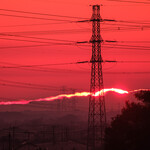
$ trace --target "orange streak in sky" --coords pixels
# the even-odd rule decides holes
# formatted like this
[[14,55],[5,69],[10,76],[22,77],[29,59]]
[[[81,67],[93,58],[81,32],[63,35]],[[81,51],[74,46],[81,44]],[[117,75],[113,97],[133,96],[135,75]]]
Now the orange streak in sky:
[[149,92],[149,89],[142,89],[130,91],[126,91],[121,89],[113,88],[106,88],[108,89],[103,89],[93,94],[94,93],[86,92],[77,92],[73,94],[61,94],[56,96],[44,98],[41,98],[33,100],[24,100],[14,101],[0,102],[0,105],[5,105],[20,104],[29,104],[31,102],[47,101],[52,101],[66,97],[66,98],[77,97],[86,97],[91,95],[92,96],[104,96],[105,93],[110,92],[110,91],[115,92],[119,94],[127,94],[143,90],[148,90]]

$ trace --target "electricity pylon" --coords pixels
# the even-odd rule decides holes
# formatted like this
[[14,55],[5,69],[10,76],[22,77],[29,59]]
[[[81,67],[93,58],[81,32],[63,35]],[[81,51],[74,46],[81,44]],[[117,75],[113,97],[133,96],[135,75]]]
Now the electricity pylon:
[[[102,145],[104,136],[104,132],[106,123],[106,118],[105,101],[104,96],[99,95],[97,96],[96,97],[91,95],[89,101],[89,105],[88,124],[88,133],[87,150],[94,150],[99,149]],[[102,20],[100,14],[100,5],[93,5],[93,14],[91,19],[92,23],[92,37],[90,42],[92,43],[92,49],[91,68],[91,79],[90,92],[94,94],[104,88],[103,83],[102,65],[103,59],[102,61],[101,50],[101,45],[102,39],[100,33],[100,23]]]

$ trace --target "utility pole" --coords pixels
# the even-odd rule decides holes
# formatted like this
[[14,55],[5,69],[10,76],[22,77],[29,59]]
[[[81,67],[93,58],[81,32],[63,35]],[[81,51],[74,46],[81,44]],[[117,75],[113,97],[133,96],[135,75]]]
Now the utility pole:
[[[105,101],[104,96],[102,96],[100,95],[96,97],[91,95],[89,99],[89,104],[88,123],[88,133],[87,146],[87,150],[95,150],[100,149],[100,148],[102,145],[104,136],[104,132],[106,123],[106,118]],[[101,44],[102,40],[100,33],[100,23],[102,20],[100,14],[100,5],[92,5],[93,13],[91,20],[92,22],[92,37],[90,42],[92,43],[92,49],[91,68],[91,79],[90,92],[94,94],[104,88],[103,83],[102,64],[101,48]]]

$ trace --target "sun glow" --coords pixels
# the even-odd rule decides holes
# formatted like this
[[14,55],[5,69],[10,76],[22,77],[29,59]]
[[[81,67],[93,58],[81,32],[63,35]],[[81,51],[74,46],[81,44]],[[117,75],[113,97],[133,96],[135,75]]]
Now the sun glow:
[[129,91],[124,90],[116,88],[108,88],[95,92],[97,93],[83,92],[77,92],[73,94],[62,94],[55,96],[43,98],[41,98],[33,100],[24,100],[12,101],[8,101],[6,102],[2,101],[1,100],[0,105],[9,105],[18,104],[23,105],[28,104],[32,102],[47,101],[53,101],[55,100],[65,98],[63,97],[70,99],[68,98],[75,97],[80,97],[95,96],[95,97],[99,96],[103,96],[108,92],[115,92],[119,94],[127,94],[140,91],[143,90],[148,90],[149,92],[149,89],[141,89]]
[[121,89],[113,88],[109,88],[107,89],[103,89],[95,93],[94,95],[97,96],[101,95],[102,96],[106,93],[111,91],[114,92],[115,92],[119,94],[128,94],[128,91],[123,90]]

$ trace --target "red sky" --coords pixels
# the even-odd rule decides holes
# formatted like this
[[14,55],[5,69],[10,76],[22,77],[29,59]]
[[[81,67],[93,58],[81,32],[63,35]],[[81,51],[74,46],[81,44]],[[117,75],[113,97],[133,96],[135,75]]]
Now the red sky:
[[[91,37],[91,23],[64,23],[56,21],[24,18],[19,17],[5,16],[3,15],[15,15],[35,17],[44,17],[48,19],[59,19],[75,21],[81,19],[72,18],[68,18],[34,15],[1,10],[1,9],[5,9],[22,11],[43,13],[75,17],[90,18],[92,14],[92,8],[88,5],[96,4],[100,4],[99,1],[83,0],[77,0],[73,1],[67,0],[9,0],[0,0],[0,21],[1,19],[0,29],[0,33],[11,34],[18,34],[22,36],[30,36],[40,38],[47,38],[63,40],[80,41],[88,41]],[[103,59],[111,60],[130,61],[150,61],[150,50],[141,50],[144,46],[150,47],[150,32],[149,28],[145,28],[141,29],[142,24],[138,23],[148,22],[146,26],[150,25],[150,4],[127,3],[106,1],[101,1],[102,4],[101,9],[101,17],[104,19],[112,19],[133,22],[137,22],[137,24],[129,23],[137,28],[131,31],[131,27],[125,26],[125,29],[123,30],[120,22],[112,23],[117,25],[108,25],[108,23],[102,23],[102,28],[101,35],[104,40],[126,41],[123,43],[115,43],[118,44],[136,46],[142,46],[141,49],[124,49],[106,48],[106,43],[104,43],[102,49]],[[57,91],[48,91],[26,88],[19,88],[0,85],[0,97],[19,99],[22,98],[27,99],[51,96],[60,93],[59,89],[63,86],[89,91],[90,81],[90,64],[74,64],[76,65],[50,66],[49,72],[42,72],[29,70],[6,68],[1,68],[0,72],[1,76],[0,79],[21,82],[47,85],[57,87]],[[70,45],[66,46],[62,45],[57,45],[36,47],[8,48],[2,49],[2,47],[40,45],[44,43],[9,40],[0,39],[0,66],[11,66],[3,63],[8,63],[24,65],[30,65],[66,63],[88,60],[91,58],[91,47]],[[127,89],[150,88],[149,84],[150,78],[149,73],[145,73],[141,74],[141,72],[150,72],[149,63],[106,63],[103,65],[104,77],[104,85],[106,88],[110,87],[114,87]],[[0,38],[4,38],[24,40],[35,40],[41,42],[50,42],[47,40],[42,40],[20,37],[16,37],[0,35]],[[26,31],[49,31],[49,34],[36,34],[34,35]],[[140,74],[110,74],[110,72],[140,72]],[[113,47],[112,43],[108,43],[109,45]],[[116,30],[118,26],[121,30]],[[148,43],[143,43],[140,41],[145,41]],[[62,30],[60,32],[55,30]],[[133,41],[137,41],[134,44]],[[1,80],[0,83],[4,83]]]

